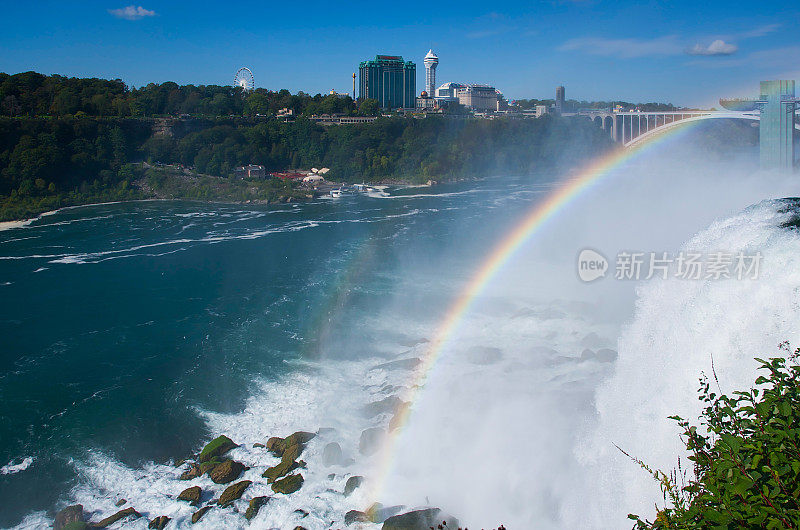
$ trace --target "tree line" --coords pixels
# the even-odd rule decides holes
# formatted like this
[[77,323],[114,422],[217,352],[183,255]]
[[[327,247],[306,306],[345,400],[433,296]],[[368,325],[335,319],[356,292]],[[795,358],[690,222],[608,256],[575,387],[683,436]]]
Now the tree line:
[[274,115],[281,109],[291,109],[296,115],[327,114],[377,115],[378,105],[370,99],[357,105],[350,96],[318,94],[314,96],[301,92],[293,95],[287,90],[272,91],[260,88],[245,93],[241,87],[209,85],[179,85],[173,82],[152,83],[139,88],[129,87],[120,79],[110,80],[94,78],[73,78],[57,75],[45,76],[34,71],[10,75],[0,72],[0,116],[15,117],[61,117],[71,115],[102,117],[148,117],[188,115],[204,117]]

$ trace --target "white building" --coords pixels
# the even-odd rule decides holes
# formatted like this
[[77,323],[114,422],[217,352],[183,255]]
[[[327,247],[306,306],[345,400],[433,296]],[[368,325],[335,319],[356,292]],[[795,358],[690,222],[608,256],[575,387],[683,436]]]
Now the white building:
[[430,49],[424,59],[424,63],[426,71],[426,79],[425,90],[430,97],[434,97],[436,70],[438,63],[438,56]]
[[457,96],[456,91],[461,88],[465,86],[461,84],[452,82],[449,82],[442,85],[436,89],[435,96],[437,98],[456,98]]
[[495,111],[499,110],[499,106],[502,96],[494,87],[488,85],[476,84],[470,84],[456,89],[456,97],[458,97],[460,104],[473,110],[480,111]]

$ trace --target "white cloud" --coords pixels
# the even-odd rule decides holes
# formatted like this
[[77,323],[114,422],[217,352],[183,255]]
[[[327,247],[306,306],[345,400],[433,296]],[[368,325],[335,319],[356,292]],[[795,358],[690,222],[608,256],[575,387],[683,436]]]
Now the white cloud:
[[734,44],[728,43],[720,39],[717,39],[707,46],[704,46],[698,43],[688,50],[687,53],[691,55],[712,56],[724,56],[731,55],[737,51],[739,47]]
[[147,17],[151,17],[156,15],[155,11],[145,9],[141,6],[131,5],[123,8],[107,10],[109,13],[115,17],[127,20],[138,20]]
[[739,35],[742,39],[762,37],[778,30],[782,25],[777,23],[776,24],[772,24],[760,26],[748,31],[743,32]]
[[635,58],[651,56],[661,56],[680,55],[683,51],[683,47],[675,34],[651,39],[638,39],[578,38],[569,40],[558,48],[563,51],[582,51],[593,55],[612,56],[623,58]]

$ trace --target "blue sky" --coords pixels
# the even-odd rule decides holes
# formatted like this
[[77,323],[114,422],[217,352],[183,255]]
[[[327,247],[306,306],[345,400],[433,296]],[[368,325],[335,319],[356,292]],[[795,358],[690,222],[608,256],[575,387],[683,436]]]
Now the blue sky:
[[780,77],[800,80],[800,4],[795,1],[748,2],[681,0],[665,2],[590,0],[581,1],[415,2],[219,2],[89,0],[72,2],[5,2],[0,37],[0,71],[11,73],[30,70],[74,76],[120,78],[134,86],[170,80],[183,84],[230,84],[238,67],[248,65],[254,72],[257,86],[307,92],[348,91],[358,62],[378,54],[397,54],[418,63],[418,92],[424,84],[423,56],[431,46],[440,57],[436,84],[447,81],[491,83],[510,98],[552,97],[556,85],[565,84],[568,98],[671,102],[681,105],[714,105],[718,97],[756,94],[759,80]]

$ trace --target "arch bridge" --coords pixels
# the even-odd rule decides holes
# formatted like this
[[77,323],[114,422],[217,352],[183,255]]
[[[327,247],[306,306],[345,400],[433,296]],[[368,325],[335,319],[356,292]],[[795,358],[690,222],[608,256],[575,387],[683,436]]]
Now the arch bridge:
[[[739,112],[735,111],[722,111],[710,110],[707,111],[632,112],[601,111],[580,113],[602,129],[608,132],[611,138],[627,147],[632,147],[661,132],[682,124],[703,120],[716,119],[745,119],[755,121],[760,121],[760,113],[756,111]],[[800,131],[800,123],[795,125]]]
[[616,141],[630,148],[668,129],[687,123],[711,119],[745,119],[759,122],[759,139],[761,164],[763,168],[791,169],[795,166],[794,145],[800,125],[797,115],[800,110],[800,98],[795,97],[795,82],[789,80],[761,81],[761,90],[759,98],[739,99],[721,99],[720,103],[726,110],[680,110],[651,112],[596,110],[579,111],[578,115],[588,118],[604,130]]

